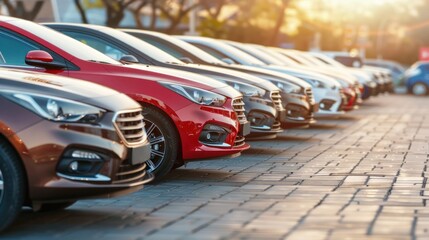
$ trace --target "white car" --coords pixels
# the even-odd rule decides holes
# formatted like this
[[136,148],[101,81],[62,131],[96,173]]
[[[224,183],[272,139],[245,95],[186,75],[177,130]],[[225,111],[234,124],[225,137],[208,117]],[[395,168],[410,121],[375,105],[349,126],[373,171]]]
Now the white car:
[[297,69],[293,67],[270,65],[268,65],[254,57],[242,51],[219,40],[204,37],[184,36],[177,36],[178,38],[187,42],[205,51],[215,57],[224,61],[249,66],[257,67],[268,70],[284,73],[298,78],[308,83],[312,86],[314,97],[319,106],[318,116],[323,115],[340,115],[345,113],[342,109],[342,104],[346,101],[345,96],[341,91],[342,91],[341,85],[333,78],[320,74],[308,71]]

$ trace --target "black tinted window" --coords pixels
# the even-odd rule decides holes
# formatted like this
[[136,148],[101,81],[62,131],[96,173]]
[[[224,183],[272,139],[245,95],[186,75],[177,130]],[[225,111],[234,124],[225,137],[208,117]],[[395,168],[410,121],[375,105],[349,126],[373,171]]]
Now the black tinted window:
[[0,64],[4,65],[23,66],[29,66],[25,62],[25,57],[29,51],[34,50],[39,50],[38,47],[24,40],[6,32],[0,31]]
[[111,44],[106,41],[96,37],[88,35],[75,32],[61,31],[65,34],[89,46],[110,57],[115,60],[119,60],[125,55],[129,55],[129,53],[124,50],[117,47]]

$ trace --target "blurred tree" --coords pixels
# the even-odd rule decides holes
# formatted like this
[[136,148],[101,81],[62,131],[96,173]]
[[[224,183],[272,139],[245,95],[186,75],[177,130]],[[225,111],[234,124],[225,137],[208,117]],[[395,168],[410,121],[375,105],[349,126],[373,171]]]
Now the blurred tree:
[[80,1],[81,0],[74,0],[74,2],[79,13],[80,14],[82,23],[88,23],[88,19],[87,18],[86,13]]
[[36,1],[36,2],[30,10],[27,10],[24,5],[24,1],[15,1],[14,0],[15,4],[13,4],[8,0],[2,0],[5,5],[7,9],[10,16],[21,18],[33,21],[37,16],[43,6],[44,2],[43,0]]
[[271,38],[269,43],[270,45],[274,45],[278,44],[278,39],[280,32],[281,29],[284,23],[286,14],[286,10],[288,7],[291,1],[292,0],[281,0],[280,3],[279,10],[277,16],[275,20],[275,25],[273,29]]
[[139,0],[103,0],[103,2],[106,8],[106,25],[114,28],[118,27],[125,14],[125,9],[132,4]]
[[156,0],[138,0],[134,2],[135,7],[130,6],[129,9],[133,15],[136,24],[136,28],[142,29],[144,28],[143,24],[141,20],[141,10],[150,3],[152,2],[152,3]]
[[226,28],[228,19],[222,19],[220,18],[222,10],[225,6],[231,4],[234,0],[220,0],[216,1],[208,0],[200,0],[201,9],[204,17],[200,22],[198,29],[199,33],[204,36],[216,38],[224,38],[227,36],[227,32]]
[[168,33],[173,33],[181,22],[182,22],[190,11],[200,5],[198,1],[196,1],[192,4],[187,0],[157,0],[155,1],[156,5],[156,8],[159,9],[163,16],[167,18],[170,21],[170,25],[166,31]]

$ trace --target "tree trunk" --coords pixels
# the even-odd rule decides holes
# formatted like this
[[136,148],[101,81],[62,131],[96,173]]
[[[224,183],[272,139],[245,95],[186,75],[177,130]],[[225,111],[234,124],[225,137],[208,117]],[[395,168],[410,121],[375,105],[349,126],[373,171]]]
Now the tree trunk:
[[273,30],[273,34],[270,40],[269,44],[273,45],[277,45],[277,42],[281,27],[282,27],[285,17],[285,11],[287,8],[289,4],[290,0],[283,0],[282,3],[282,5],[279,11],[279,15],[276,21],[276,22],[275,26]]
[[80,0],[74,0],[76,6],[78,10],[81,17],[82,23],[88,23],[88,22],[85,10],[83,8],[80,2]]
[[36,18],[42,7],[43,7],[44,1],[42,0],[37,1],[33,7],[30,11],[27,11],[24,6],[24,2],[22,0],[20,1],[16,1],[16,7],[15,7],[11,4],[9,0],[5,0],[3,1],[7,8],[10,16],[21,18],[32,21]]

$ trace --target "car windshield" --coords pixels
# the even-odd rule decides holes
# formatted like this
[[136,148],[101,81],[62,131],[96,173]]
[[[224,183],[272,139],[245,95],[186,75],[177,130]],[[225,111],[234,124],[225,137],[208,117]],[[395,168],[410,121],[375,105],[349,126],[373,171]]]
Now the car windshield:
[[226,55],[230,58],[239,63],[245,65],[254,65],[261,66],[266,65],[261,61],[250,55],[244,52],[225,43],[219,41],[208,39],[199,38],[195,40],[191,38],[187,38],[186,36],[178,36],[178,38],[188,42],[192,44],[200,44],[205,46],[209,48],[216,49]]
[[218,41],[217,43],[216,41],[217,46],[227,52],[240,62],[243,63],[245,63],[245,65],[256,65],[261,66],[266,65],[266,64],[258,59],[247,53],[241,50],[234,47],[227,45],[229,44],[223,43]]
[[165,35],[165,39],[174,45],[178,47],[199,59],[205,62],[215,64],[224,65],[225,63],[198,48],[186,42],[171,36]]
[[108,64],[114,64],[119,65],[122,64],[106,56],[100,52],[78,41],[56,31],[49,28],[32,22],[19,20],[14,20],[10,22],[18,27],[27,31],[28,32],[41,37],[46,41],[53,45],[57,46],[59,48],[75,57],[83,60],[96,62]]
[[234,43],[230,43],[230,45],[239,49],[253,56],[266,64],[271,65],[276,65],[283,66],[286,65],[282,62],[274,58],[260,50],[255,48],[254,46],[246,45],[247,44]]
[[166,63],[181,64],[185,64],[182,61],[154,46],[141,40],[138,38],[126,33],[119,30],[114,29],[106,27],[99,27],[98,31],[99,30],[119,40],[120,41],[125,43],[135,48],[144,54],[155,60]]

